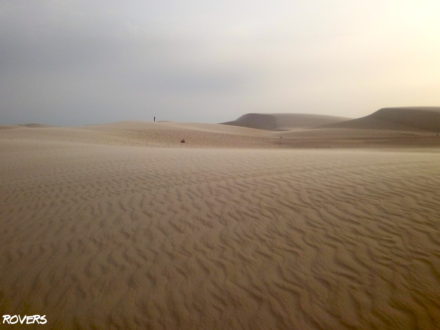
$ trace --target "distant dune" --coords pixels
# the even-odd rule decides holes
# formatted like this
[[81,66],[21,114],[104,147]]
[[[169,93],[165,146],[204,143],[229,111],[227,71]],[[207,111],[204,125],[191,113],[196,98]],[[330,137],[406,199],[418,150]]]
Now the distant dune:
[[253,113],[248,113],[233,121],[222,123],[226,125],[238,126],[269,130],[287,130],[297,128],[311,128],[330,124],[347,120],[349,118],[324,115],[293,113],[275,113],[271,114]]
[[25,123],[27,124],[9,125],[0,125],[0,129],[9,129],[22,127],[31,128],[39,128],[50,127],[52,126],[36,123]]
[[37,123],[28,123],[19,125],[17,126],[21,126],[31,128],[35,128],[50,127],[50,125],[48,125]]
[[397,107],[393,108],[384,108],[377,111],[370,115],[361,118],[323,125],[323,126],[328,127],[367,129],[375,129],[398,130],[412,131],[416,130],[421,131],[427,131],[436,132],[440,131],[440,107]]

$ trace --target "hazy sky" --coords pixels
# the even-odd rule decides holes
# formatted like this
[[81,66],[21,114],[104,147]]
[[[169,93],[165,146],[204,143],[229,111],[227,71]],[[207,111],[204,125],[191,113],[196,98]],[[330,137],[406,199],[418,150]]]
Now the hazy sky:
[[214,122],[230,120],[246,112],[296,112],[359,116],[365,115],[383,106],[412,105],[440,105],[440,0],[307,0],[302,1],[200,0],[87,0],[0,0],[0,124],[35,122],[70,125],[109,122],[123,120],[151,120],[153,114],[163,120]]

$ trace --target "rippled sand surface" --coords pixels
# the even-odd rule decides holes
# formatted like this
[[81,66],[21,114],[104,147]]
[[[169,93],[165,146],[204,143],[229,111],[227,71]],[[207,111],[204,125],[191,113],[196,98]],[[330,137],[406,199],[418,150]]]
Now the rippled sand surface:
[[432,151],[316,150],[205,148],[160,148],[51,141],[37,142],[28,139],[3,139],[0,145],[0,270],[0,314],[47,314],[49,328],[60,329],[285,329],[436,329],[440,323],[440,153]]

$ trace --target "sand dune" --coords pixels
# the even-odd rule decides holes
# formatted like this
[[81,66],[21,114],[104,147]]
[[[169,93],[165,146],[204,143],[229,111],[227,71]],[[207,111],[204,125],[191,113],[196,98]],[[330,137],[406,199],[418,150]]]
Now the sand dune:
[[244,115],[233,121],[223,123],[223,124],[269,130],[287,130],[295,128],[310,128],[347,120],[347,118],[341,117],[323,115],[309,114],[300,114],[278,113],[268,114],[250,113]]
[[434,133],[425,131],[380,129],[340,128],[320,128],[318,129],[310,129],[292,130],[280,133],[278,143],[281,147],[296,148],[312,147],[315,148],[360,148],[395,147],[403,148],[414,147],[440,147],[440,137]]
[[[380,129],[339,128],[292,129],[287,131],[273,131],[218,124],[183,123],[165,122],[161,123],[139,122],[120,122],[110,124],[79,127],[40,127],[10,126],[0,129],[0,138],[4,141],[15,141],[30,142],[21,144],[21,146],[32,145],[32,148],[44,147],[49,143],[54,146],[79,143],[88,144],[155,147],[206,148],[338,148],[417,147],[440,147],[440,138],[436,133],[425,131]],[[3,148],[15,149],[15,145],[9,146],[4,143]],[[185,138],[185,145],[179,142]]]
[[440,132],[440,107],[404,107],[400,108],[384,108],[377,111],[370,115],[365,117],[337,123],[328,124],[326,127],[359,128],[366,129],[379,129],[415,131],[416,130],[436,132]]
[[[270,133],[260,130],[216,124],[179,123],[167,122],[160,123],[140,122],[121,122],[112,124],[78,127],[51,127],[31,128],[19,126],[12,126],[0,131],[0,138],[12,140],[24,140],[36,142],[47,142],[56,143],[63,142],[75,143],[125,145],[166,147],[179,146],[201,147],[205,146],[214,147],[258,147],[275,145]],[[180,143],[181,139],[186,141],[185,146]]]
[[[440,323],[440,194],[440,152],[423,149],[413,151],[256,149],[214,148],[231,142],[244,146],[251,137],[264,147],[268,138],[259,131],[230,127],[224,128],[193,124],[181,125],[170,123],[153,127],[153,132],[144,132],[150,124],[120,123],[96,127],[76,128],[14,128],[0,132],[0,230],[2,234],[0,248],[0,310],[5,314],[47,314],[48,328],[59,329],[381,329],[435,329]],[[162,138],[180,137],[182,131],[200,140],[205,137],[205,147],[172,146],[170,142],[159,143]],[[151,148],[155,140],[161,146]]]

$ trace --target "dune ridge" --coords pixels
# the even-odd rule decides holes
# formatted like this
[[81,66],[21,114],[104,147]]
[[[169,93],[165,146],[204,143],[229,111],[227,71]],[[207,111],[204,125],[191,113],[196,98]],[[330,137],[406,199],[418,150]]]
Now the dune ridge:
[[331,127],[369,129],[407,130],[408,131],[415,130],[436,132],[440,132],[440,107],[396,107],[392,108],[383,108],[365,117],[341,122],[322,125],[326,127]]
[[272,113],[268,114],[260,113],[250,113],[244,115],[233,121],[223,123],[224,125],[228,125],[245,127],[278,131],[283,130],[287,130],[295,128],[310,128],[347,120],[347,118],[334,116],[313,114],[289,113]]

